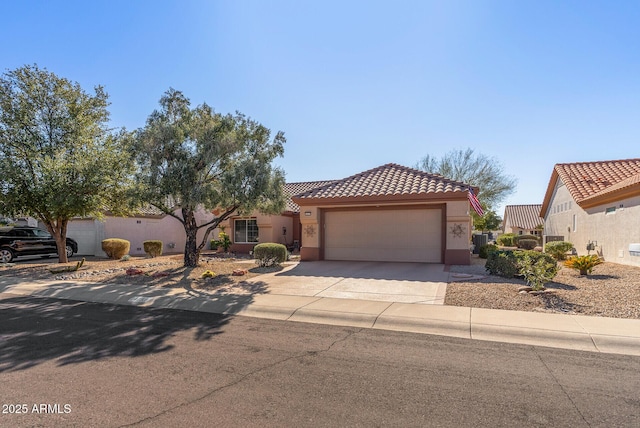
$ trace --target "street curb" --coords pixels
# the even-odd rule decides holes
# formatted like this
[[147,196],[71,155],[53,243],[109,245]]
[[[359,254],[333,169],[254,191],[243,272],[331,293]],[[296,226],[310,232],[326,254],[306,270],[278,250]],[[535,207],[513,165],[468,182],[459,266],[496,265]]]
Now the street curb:
[[167,290],[131,288],[121,284],[98,284],[75,282],[57,283],[51,288],[51,283],[21,282],[4,288],[1,292],[12,295],[40,297],[121,305],[172,309],[293,321],[438,335],[476,340],[492,341],[596,352],[640,356],[640,319],[625,319],[542,313],[420,304],[377,302],[373,301],[282,295],[234,295],[203,297],[190,295],[171,289]]

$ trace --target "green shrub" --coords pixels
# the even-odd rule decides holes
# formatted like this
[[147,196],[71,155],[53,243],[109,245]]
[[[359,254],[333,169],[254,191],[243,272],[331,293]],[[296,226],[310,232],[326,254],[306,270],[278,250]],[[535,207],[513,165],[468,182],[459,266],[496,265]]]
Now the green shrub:
[[544,284],[553,280],[557,273],[558,269],[557,261],[550,255],[534,251],[518,251],[516,255],[517,260],[518,274],[523,276],[528,285],[535,291],[544,289]]
[[519,239],[517,244],[518,248],[521,248],[525,250],[532,250],[538,245],[538,241],[535,239]]
[[594,254],[595,255],[587,255],[572,257],[565,261],[564,264],[566,266],[573,269],[579,270],[580,275],[587,275],[591,273],[594,267],[604,262],[598,256]]
[[535,290],[543,288],[544,283],[551,281],[557,273],[558,268],[557,263],[552,257],[546,254],[535,251],[521,250],[500,250],[489,254],[484,268],[491,274],[509,278],[519,275],[523,277],[528,284]]
[[254,256],[257,262],[260,267],[266,267],[278,265],[286,261],[287,259],[287,250],[284,245],[275,243],[262,243],[254,246]]
[[215,240],[211,240],[211,248],[212,250],[216,250],[221,247],[224,251],[225,253],[228,252],[232,244],[232,242],[228,234],[225,233],[224,229],[222,229],[219,233],[219,239]]
[[490,274],[508,278],[512,278],[518,273],[518,269],[515,256],[513,250],[500,250],[488,253],[487,260],[485,264],[485,268]]
[[130,243],[128,240],[116,238],[110,238],[102,241],[102,250],[106,253],[109,258],[116,260],[121,259],[125,255],[129,253],[130,247]]
[[545,253],[549,254],[557,260],[565,260],[567,252],[573,249],[573,244],[569,242],[563,241],[554,241],[546,244],[545,247]]
[[499,250],[497,246],[493,244],[487,244],[481,246],[478,251],[479,255],[479,257],[483,259],[487,259],[489,253],[492,252]]
[[511,233],[507,233],[499,236],[496,241],[499,245],[510,247],[512,247],[516,246],[516,241],[517,237],[515,234]]
[[163,245],[162,241],[158,240],[148,240],[143,242],[143,248],[146,254],[150,255],[153,258],[162,255],[163,249]]

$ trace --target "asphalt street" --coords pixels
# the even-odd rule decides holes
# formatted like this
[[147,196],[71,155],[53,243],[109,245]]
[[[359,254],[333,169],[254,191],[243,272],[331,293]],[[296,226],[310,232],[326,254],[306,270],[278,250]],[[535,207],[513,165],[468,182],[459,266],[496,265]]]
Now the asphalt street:
[[230,426],[254,427],[323,426],[456,426],[578,426],[640,427],[640,357],[558,349],[359,328],[289,322],[162,309],[155,309],[17,296],[0,293],[0,427],[10,427]]

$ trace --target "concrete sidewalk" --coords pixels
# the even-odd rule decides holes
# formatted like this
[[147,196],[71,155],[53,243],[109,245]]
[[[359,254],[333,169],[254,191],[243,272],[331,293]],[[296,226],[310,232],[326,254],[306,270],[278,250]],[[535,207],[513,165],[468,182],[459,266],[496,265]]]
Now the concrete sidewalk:
[[447,306],[309,296],[295,296],[283,294],[229,295],[218,295],[189,290],[115,284],[100,284],[76,281],[36,282],[4,277],[0,281],[0,292],[5,298],[14,295],[57,298],[82,301],[187,310],[285,320],[443,335],[471,339],[526,344],[587,351],[633,355],[640,355],[640,320],[526,312]]

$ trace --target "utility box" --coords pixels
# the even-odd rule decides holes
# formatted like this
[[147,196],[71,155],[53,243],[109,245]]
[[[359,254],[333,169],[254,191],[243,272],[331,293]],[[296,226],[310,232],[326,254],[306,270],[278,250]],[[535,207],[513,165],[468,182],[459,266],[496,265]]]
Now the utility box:
[[629,245],[629,254],[632,256],[640,256],[640,243],[633,243]]
[[477,234],[472,236],[472,242],[474,246],[473,253],[474,254],[479,254],[479,250],[481,246],[488,244],[488,235],[486,234]]

